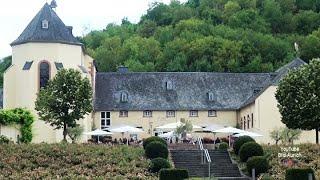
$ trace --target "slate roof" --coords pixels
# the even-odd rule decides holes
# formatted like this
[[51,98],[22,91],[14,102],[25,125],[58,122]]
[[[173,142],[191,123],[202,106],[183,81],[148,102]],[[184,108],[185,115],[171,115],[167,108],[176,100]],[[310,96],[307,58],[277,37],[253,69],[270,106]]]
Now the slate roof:
[[[32,42],[49,42],[69,44],[78,45],[82,45],[73,35],[71,31],[71,28],[65,25],[48,3],[45,3],[45,4],[42,8],[32,20],[17,39],[11,43],[11,46],[13,46],[25,43]],[[43,29],[42,26],[42,21],[46,19],[49,23],[48,29]]]
[[[96,76],[94,106],[95,111],[130,110],[237,110],[250,104],[271,85],[276,85],[290,69],[294,69],[306,64],[303,60],[296,58],[291,62],[276,71],[272,73],[226,73],[192,72],[135,72],[112,72],[106,73],[98,72]],[[120,102],[121,93],[126,93],[128,96],[128,102]],[[167,91],[166,86],[168,81],[172,81],[173,89]],[[214,97],[213,101],[209,101],[208,97],[208,93],[213,93]]]
[[[273,73],[218,73],[196,72],[181,72],[135,73],[131,72],[123,73],[116,72],[110,73],[99,73],[96,74],[96,82],[94,106],[95,111],[128,110],[208,110],[212,109],[217,110],[235,110],[240,108],[244,102],[251,97],[255,90],[264,88],[272,83]],[[121,93],[128,93],[128,102],[120,102]],[[171,81],[173,85],[173,90],[166,90],[166,81]],[[213,101],[208,101],[208,93],[213,93],[214,97]]]

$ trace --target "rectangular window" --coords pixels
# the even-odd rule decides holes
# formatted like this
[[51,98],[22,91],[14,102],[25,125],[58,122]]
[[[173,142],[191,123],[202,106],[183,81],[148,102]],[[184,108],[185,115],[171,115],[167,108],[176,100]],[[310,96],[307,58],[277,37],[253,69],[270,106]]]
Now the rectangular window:
[[148,110],[144,111],[143,112],[143,117],[152,117],[152,111]]
[[198,111],[196,110],[191,110],[190,113],[190,117],[198,117]]
[[175,111],[171,110],[167,111],[166,112],[166,116],[169,117],[175,117]]
[[128,111],[119,111],[119,117],[128,117]]
[[208,113],[208,117],[216,117],[217,115],[215,110],[209,110]]
[[251,115],[251,123],[252,123],[251,127],[253,128],[254,124],[253,119],[253,112]]
[[107,128],[110,127],[111,123],[110,112],[101,112],[101,118],[100,116],[101,122],[101,129]]

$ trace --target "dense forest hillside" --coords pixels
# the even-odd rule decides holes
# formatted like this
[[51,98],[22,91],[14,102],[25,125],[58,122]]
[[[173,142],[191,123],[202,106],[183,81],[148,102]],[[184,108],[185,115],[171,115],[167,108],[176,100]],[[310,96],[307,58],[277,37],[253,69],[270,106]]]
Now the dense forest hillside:
[[[266,72],[274,70],[298,56],[308,62],[311,58],[319,57],[320,51],[320,13],[320,1],[312,0],[190,0],[184,4],[174,0],[168,5],[156,2],[141,19],[138,24],[134,24],[124,18],[121,25],[109,24],[103,31],[94,31],[80,39],[86,46],[88,53],[96,59],[99,71],[116,71],[117,67],[121,65],[128,66],[131,71],[209,71],[232,72]],[[295,51],[294,43],[298,43],[298,51]]]

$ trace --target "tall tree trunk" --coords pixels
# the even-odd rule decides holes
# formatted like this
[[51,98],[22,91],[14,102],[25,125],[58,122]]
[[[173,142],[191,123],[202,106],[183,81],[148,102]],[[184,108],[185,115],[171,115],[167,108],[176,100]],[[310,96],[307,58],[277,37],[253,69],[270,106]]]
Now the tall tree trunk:
[[316,130],[316,144],[319,144],[319,128],[314,129]]
[[65,141],[66,143],[67,139],[66,141],[67,131],[67,127],[65,122],[64,121],[63,134],[63,141]]

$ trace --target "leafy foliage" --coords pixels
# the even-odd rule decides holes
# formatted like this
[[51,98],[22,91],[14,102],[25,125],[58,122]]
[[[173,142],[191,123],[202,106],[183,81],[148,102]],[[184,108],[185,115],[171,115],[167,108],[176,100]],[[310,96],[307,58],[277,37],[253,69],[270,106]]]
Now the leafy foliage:
[[16,109],[5,110],[1,110],[0,113],[0,125],[9,125],[16,124],[21,125],[20,128],[21,137],[20,137],[19,141],[24,143],[28,143],[32,141],[33,136],[32,131],[32,125],[34,121],[34,117],[29,110],[24,109],[20,108],[14,108]]
[[[276,97],[279,103],[278,106],[280,112],[282,116],[282,121],[288,128],[297,129],[310,130],[315,129],[318,138],[318,132],[320,125],[320,111],[317,109],[320,109],[320,59],[314,59],[308,64],[294,71],[289,72],[280,82],[276,93]],[[317,144],[319,142],[317,137]]]
[[0,135],[0,146],[2,144],[6,144],[10,143],[10,139],[7,137],[3,135]]
[[157,136],[153,136],[151,137],[150,137],[146,139],[143,140],[143,146],[145,150],[146,148],[146,146],[150,143],[156,141],[157,141],[164,144],[166,147],[167,145],[167,144],[165,140]]
[[[296,162],[295,167],[296,168],[309,168],[313,169],[315,173],[316,179],[320,179],[320,171],[319,167],[320,161],[319,151],[320,149],[319,145],[313,144],[297,144],[299,145],[295,145],[295,147],[299,148],[298,154],[299,153],[303,154],[300,158],[296,158],[292,159]],[[266,155],[270,155],[268,159],[269,165],[270,165],[270,169],[268,171],[268,175],[272,177],[272,179],[285,179],[285,172],[289,167],[282,162],[288,158],[286,157],[278,157],[278,153],[283,153],[283,152],[279,146],[273,145],[264,145],[263,148],[265,152]],[[285,148],[292,147],[292,145],[288,146],[281,146]]]
[[183,169],[164,169],[160,170],[160,172],[159,179],[162,180],[181,180],[189,178],[189,175],[187,170]]
[[248,142],[252,142],[251,141],[255,142],[255,140],[249,136],[242,136],[238,138],[237,138],[234,143],[233,148],[233,149],[235,153],[235,154],[239,155],[239,151],[242,145]]
[[157,177],[148,172],[149,161],[143,156],[144,152],[142,148],[127,146],[106,146],[87,144],[48,144],[42,143],[40,144],[30,144],[14,145],[16,144],[1,145],[0,150],[1,154],[0,159],[0,179],[50,179],[54,178],[61,179],[114,179],[157,179]]
[[[244,72],[267,72],[275,70],[292,59],[296,55],[300,55],[306,61],[319,57],[320,51],[320,39],[314,35],[318,30],[320,23],[319,5],[318,1],[302,0],[297,1],[289,0],[226,0],[222,1],[200,0],[188,0],[185,4],[178,1],[173,1],[169,4],[159,3],[154,3],[142,17],[138,24],[133,24],[126,20],[120,25],[112,24],[107,25],[105,29],[100,31],[93,31],[81,39],[86,46],[87,52],[97,60],[98,70],[103,71],[115,71],[119,65],[127,65],[131,71],[195,71]],[[293,45],[296,41],[299,45],[299,53],[295,52]]]
[[297,179],[302,180],[309,180],[308,175],[308,174],[312,174],[312,179],[315,180],[314,171],[312,169],[308,168],[309,169],[287,169],[286,171],[285,180],[293,180]]
[[301,133],[301,130],[297,129],[290,129],[286,127],[284,128],[277,128],[272,131],[271,130],[270,137],[275,140],[275,144],[277,145],[280,140],[281,140],[283,144],[293,144],[294,139],[295,140],[298,140]]
[[0,87],[3,87],[3,74],[6,69],[11,66],[12,62],[12,56],[8,56],[8,57],[3,58],[1,62],[0,63]]
[[229,146],[228,143],[223,142],[219,144],[219,150],[227,150]]
[[262,173],[266,173],[269,168],[269,166],[268,162],[266,158],[262,156],[254,156],[249,158],[246,164],[247,168],[248,171],[251,176],[252,172],[252,169],[255,169],[255,173],[257,176]]
[[247,162],[247,161],[250,157],[257,156],[263,156],[264,154],[263,148],[257,143],[255,142],[248,142],[244,144],[243,144],[240,149],[239,152],[240,160],[243,162]]
[[51,80],[50,80],[45,88],[40,90],[37,99],[35,103],[35,108],[38,112],[39,117],[57,129],[63,128],[64,141],[66,139],[67,131],[67,127],[76,127],[76,121],[84,117],[87,113],[91,112],[92,108],[92,89],[89,80],[86,78],[82,78],[81,73],[73,69],[63,69],[58,71],[57,75]]
[[159,157],[167,159],[168,157],[168,152],[169,154],[167,147],[167,146],[162,143],[158,141],[154,141],[150,143],[146,146],[145,151],[146,156],[150,159],[157,158]]
[[72,141],[72,143],[76,143],[79,139],[83,133],[84,132],[84,128],[82,126],[78,125],[77,125],[74,127],[68,128],[67,131],[68,135]]
[[183,124],[182,124],[176,128],[175,133],[178,135],[182,135],[183,138],[185,138],[187,133],[191,132],[193,128],[193,126],[190,120],[188,120],[186,121],[182,119]]
[[154,173],[156,173],[160,171],[162,169],[166,168],[170,168],[171,166],[168,160],[160,157],[159,158],[155,158],[151,160],[150,167],[150,171]]

